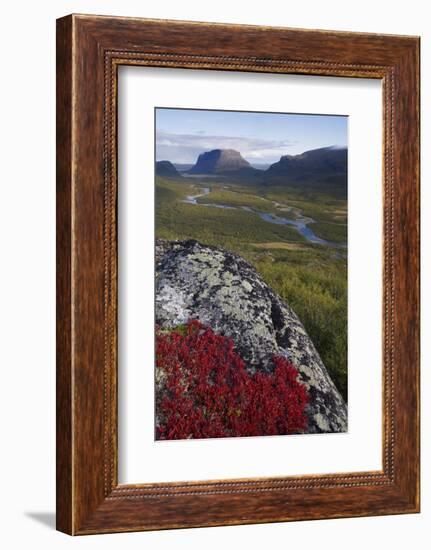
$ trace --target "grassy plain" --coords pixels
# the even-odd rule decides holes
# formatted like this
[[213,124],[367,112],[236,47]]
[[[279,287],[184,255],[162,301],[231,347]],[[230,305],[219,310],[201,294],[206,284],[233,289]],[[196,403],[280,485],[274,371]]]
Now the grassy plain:
[[[295,311],[304,325],[339,390],[347,401],[347,249],[312,244],[303,237],[295,227],[270,223],[261,219],[255,212],[265,212],[293,220],[301,216],[311,217],[316,222],[309,225],[315,235],[333,243],[347,243],[347,200],[340,195],[299,189],[283,185],[269,186],[225,179],[196,178],[164,179],[156,177],[156,237],[172,240],[192,238],[204,243],[223,247],[238,253],[252,263],[263,278]],[[196,195],[204,188],[210,188],[210,193],[197,199],[198,205],[182,202],[189,195]],[[207,204],[226,205],[234,208],[227,209],[214,207]],[[240,207],[251,207],[254,211],[246,211]]]

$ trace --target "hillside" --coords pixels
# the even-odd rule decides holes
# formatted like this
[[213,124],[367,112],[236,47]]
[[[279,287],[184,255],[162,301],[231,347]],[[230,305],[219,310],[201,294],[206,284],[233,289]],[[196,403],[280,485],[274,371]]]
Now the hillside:
[[181,175],[175,167],[170,161],[165,160],[161,161],[157,161],[155,167],[156,175],[163,177],[170,178],[181,178]]
[[298,155],[285,155],[281,157],[279,161],[271,165],[264,174],[264,181],[266,185],[273,185],[277,183],[289,184],[294,186],[318,190],[323,190],[323,185],[326,192],[334,192],[337,194],[347,194],[347,148],[326,147],[308,151]]

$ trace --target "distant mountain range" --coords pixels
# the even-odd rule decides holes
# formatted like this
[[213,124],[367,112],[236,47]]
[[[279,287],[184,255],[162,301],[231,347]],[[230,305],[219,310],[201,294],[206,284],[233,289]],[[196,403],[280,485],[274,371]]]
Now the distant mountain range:
[[297,186],[314,188],[326,183],[332,188],[344,191],[347,187],[347,148],[327,147],[307,151],[297,155],[283,155],[279,161],[271,165],[265,170],[254,168],[238,151],[231,149],[216,149],[200,154],[195,164],[190,167],[186,165],[177,165],[182,168],[180,172],[170,161],[156,161],[156,173],[161,176],[174,178],[200,175],[207,176],[227,176],[256,183],[268,185],[275,184],[287,184]]
[[190,170],[194,165],[194,163],[175,163],[177,162],[173,163],[173,164],[178,171],[181,172],[185,172]]

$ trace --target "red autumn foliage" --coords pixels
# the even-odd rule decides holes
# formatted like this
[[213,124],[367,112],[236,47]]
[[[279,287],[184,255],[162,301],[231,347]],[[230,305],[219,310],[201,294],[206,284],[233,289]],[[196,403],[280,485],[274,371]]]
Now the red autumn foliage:
[[185,327],[169,332],[157,329],[156,352],[158,376],[164,390],[159,389],[156,399],[158,424],[156,428],[156,439],[212,438],[242,436],[277,435],[302,432],[307,426],[307,417],[304,411],[309,398],[306,387],[297,380],[298,372],[288,360],[279,356],[272,357],[275,368],[272,373],[257,372],[253,375],[247,372],[244,362],[236,352],[231,338],[215,334],[212,329],[196,321],[190,321]]

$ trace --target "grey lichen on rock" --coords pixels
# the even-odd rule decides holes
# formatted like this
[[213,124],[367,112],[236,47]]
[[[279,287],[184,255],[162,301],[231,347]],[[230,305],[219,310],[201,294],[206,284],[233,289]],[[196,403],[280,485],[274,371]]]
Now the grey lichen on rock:
[[297,369],[301,379],[308,387],[310,398],[307,411],[309,420],[308,433],[346,432],[347,428],[347,407],[326,369],[317,351],[296,314],[262,279],[253,267],[241,257],[223,249],[205,245],[194,240],[178,241],[156,241],[156,322],[160,327],[171,328],[183,324],[190,319],[196,319],[212,328],[215,332],[231,337],[239,354],[245,361],[248,369],[252,372],[259,370],[271,371],[274,367],[272,360],[273,355],[281,355],[289,359]]

